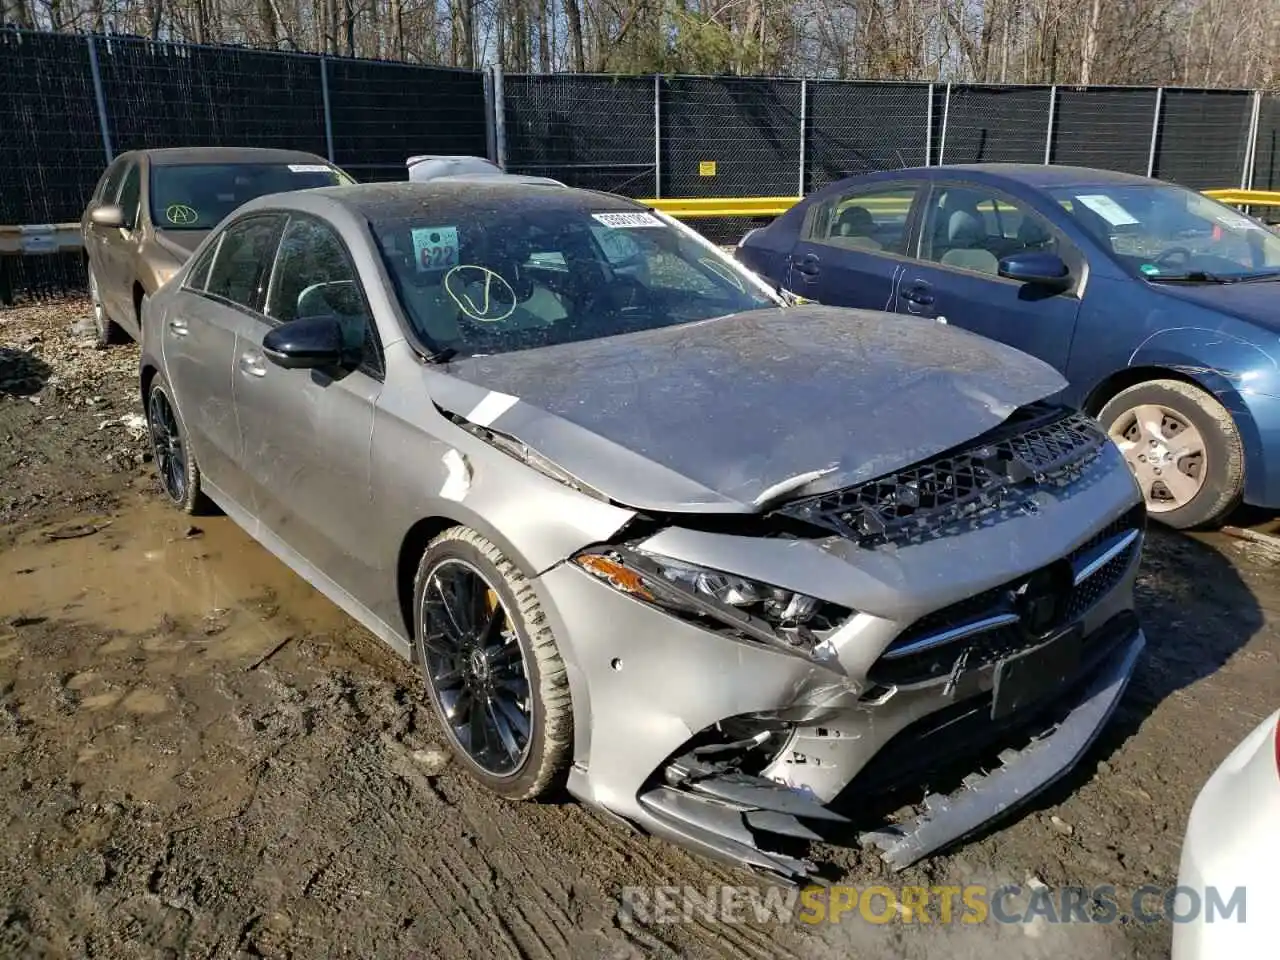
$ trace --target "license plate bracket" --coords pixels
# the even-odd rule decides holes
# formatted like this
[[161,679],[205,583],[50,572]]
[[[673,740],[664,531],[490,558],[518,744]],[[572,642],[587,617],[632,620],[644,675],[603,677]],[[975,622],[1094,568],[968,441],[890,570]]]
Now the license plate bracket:
[[1047,697],[1055,691],[1062,690],[1078,671],[1081,663],[1083,630],[1076,625],[1041,644],[1000,661],[995,668],[991,716],[993,720],[999,720]]

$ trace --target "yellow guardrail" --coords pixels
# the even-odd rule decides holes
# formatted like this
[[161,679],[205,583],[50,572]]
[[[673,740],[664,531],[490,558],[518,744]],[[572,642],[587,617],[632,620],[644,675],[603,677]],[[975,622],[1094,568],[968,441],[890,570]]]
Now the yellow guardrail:
[[1257,206],[1280,206],[1280,192],[1274,191],[1252,190],[1227,188],[1202,191],[1205,195],[1224,203],[1232,205]]

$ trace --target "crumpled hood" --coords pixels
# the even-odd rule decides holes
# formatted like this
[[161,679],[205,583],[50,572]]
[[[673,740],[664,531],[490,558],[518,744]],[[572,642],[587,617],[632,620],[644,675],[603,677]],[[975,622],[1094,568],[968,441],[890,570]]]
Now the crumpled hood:
[[779,486],[803,473],[826,471],[802,491],[809,494],[870,479],[960,444],[999,424],[1018,407],[1056,393],[1067,384],[1053,368],[1010,347],[936,322],[877,312],[809,306],[761,310],[705,321],[594,340],[451,362],[446,370],[423,368],[433,400],[443,408],[515,438],[608,498],[636,509],[658,511],[750,512],[760,509],[758,499],[782,496]]
[[1221,284],[1196,284],[1170,283],[1153,285],[1163,294],[1226,314],[1255,324],[1273,332],[1280,332],[1280,280],[1274,281],[1258,281]]
[[155,237],[157,244],[178,259],[179,263],[184,263],[200,244],[208,235],[210,231],[206,230],[156,230]]

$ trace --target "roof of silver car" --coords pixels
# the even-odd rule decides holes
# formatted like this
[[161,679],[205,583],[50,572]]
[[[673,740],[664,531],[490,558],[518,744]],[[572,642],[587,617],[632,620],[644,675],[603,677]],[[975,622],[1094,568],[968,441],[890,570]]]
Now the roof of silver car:
[[[380,182],[317,188],[304,191],[307,195],[324,198],[356,211],[370,221],[393,220],[420,215],[425,207],[438,214],[471,208],[489,208],[509,211],[523,207],[545,209],[552,207],[589,212],[634,211],[640,206],[635,202],[619,196],[563,186],[524,182],[523,178],[507,176],[479,176],[475,177],[440,178],[423,182]],[[286,206],[297,194],[280,194],[273,199]]]
[[131,152],[145,155],[153,165],[222,164],[257,163],[329,163],[323,157],[306,151],[268,148],[236,147],[181,147],[139,150]]
[[507,173],[497,164],[485,158],[467,155],[416,155],[406,161],[410,182],[425,182],[442,179],[473,181],[478,178],[500,177],[525,183],[564,186],[559,181],[544,177]]

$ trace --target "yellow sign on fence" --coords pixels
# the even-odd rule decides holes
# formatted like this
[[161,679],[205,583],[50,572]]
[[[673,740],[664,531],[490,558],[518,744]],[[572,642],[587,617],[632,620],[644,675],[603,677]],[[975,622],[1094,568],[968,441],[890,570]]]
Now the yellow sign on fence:
[[714,177],[717,173],[717,162],[713,160],[705,160],[699,162],[699,175],[703,177]]

